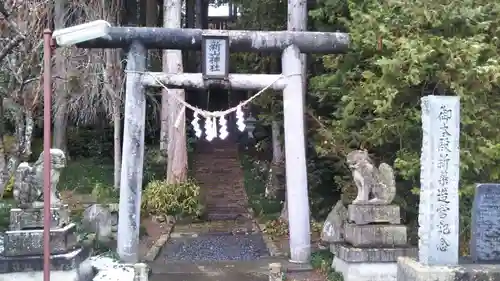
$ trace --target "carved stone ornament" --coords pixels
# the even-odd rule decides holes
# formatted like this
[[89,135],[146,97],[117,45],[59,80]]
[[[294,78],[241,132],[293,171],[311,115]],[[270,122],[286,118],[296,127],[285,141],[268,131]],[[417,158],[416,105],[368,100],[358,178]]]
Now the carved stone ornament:
[[375,167],[366,150],[356,150],[349,153],[346,158],[347,164],[352,172],[353,179],[357,189],[357,196],[351,204],[366,204],[389,205],[394,199],[396,192],[395,179],[393,170],[387,163],[381,163],[378,169]]
[[[15,174],[13,195],[15,200],[21,205],[29,204],[38,206],[43,200],[43,151],[36,162],[32,165],[26,162],[21,163],[16,170]],[[60,205],[60,199],[57,187],[62,169],[66,166],[66,158],[64,152],[59,149],[50,149],[51,167],[51,205]]]

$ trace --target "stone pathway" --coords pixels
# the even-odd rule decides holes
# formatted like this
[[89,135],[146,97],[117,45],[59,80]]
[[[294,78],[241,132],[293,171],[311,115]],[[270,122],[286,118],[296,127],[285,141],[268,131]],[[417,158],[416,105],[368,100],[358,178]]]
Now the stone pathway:
[[[280,262],[285,267],[292,265],[283,257],[271,257],[259,227],[254,221],[248,208],[248,200],[244,185],[243,171],[238,158],[238,148],[235,142],[215,140],[209,143],[199,142],[194,161],[194,168],[195,178],[201,186],[201,195],[206,209],[207,221],[203,222],[184,224],[178,223],[173,227],[168,239],[155,260],[148,262],[152,273],[149,281],[202,281],[261,281],[268,280],[269,263]],[[325,281],[323,277],[312,271],[304,272],[298,272],[286,273],[286,280],[317,281]]]
[[236,262],[232,261],[224,262],[202,262],[180,263],[169,264],[162,266],[151,266],[152,276],[149,280],[154,281],[172,280],[175,281],[193,281],[204,280],[208,281],[212,280],[217,281],[253,281],[268,280],[267,275],[269,262],[266,260],[259,260],[261,261],[241,262]]
[[162,262],[197,261],[247,260],[256,259],[268,255],[267,249],[257,224],[253,220],[246,218],[234,220],[202,222],[185,224],[178,223],[174,226],[169,238],[159,255],[157,262]]
[[[314,271],[303,271],[305,267],[290,264],[285,256],[276,257],[270,256],[267,248],[262,238],[262,234],[256,223],[248,220],[222,221],[185,224],[178,224],[173,227],[169,240],[154,261],[148,263],[151,269],[152,274],[149,280],[154,281],[172,280],[177,281],[212,281],[253,281],[268,280],[269,264],[277,262],[281,263],[283,267],[291,270],[285,274],[286,280],[292,281],[327,281],[324,275]],[[247,234],[237,234],[236,230],[244,230]]]
[[159,259],[163,259],[165,263],[182,261],[186,262],[209,261],[221,261],[244,260],[256,260],[268,255],[268,251],[260,233],[246,235],[244,234],[234,235],[230,234],[226,235],[203,235],[195,237],[179,238],[170,239],[164,247],[160,255]]
[[154,264],[150,265],[152,273],[152,276],[148,279],[151,281],[163,281],[167,280],[172,281],[248,281],[260,281],[268,280],[269,264],[277,262],[281,263],[283,267],[291,269],[293,271],[285,273],[286,280],[292,281],[326,281],[326,278],[314,271],[306,271],[290,263],[284,258],[267,257],[258,260],[250,261],[199,262],[184,263]]
[[154,261],[149,263],[152,271],[150,281],[169,280],[185,281],[190,280],[231,280],[252,281],[267,280],[267,275],[269,260],[268,251],[258,227],[249,219],[217,221],[185,224],[178,224],[173,227],[170,237]]

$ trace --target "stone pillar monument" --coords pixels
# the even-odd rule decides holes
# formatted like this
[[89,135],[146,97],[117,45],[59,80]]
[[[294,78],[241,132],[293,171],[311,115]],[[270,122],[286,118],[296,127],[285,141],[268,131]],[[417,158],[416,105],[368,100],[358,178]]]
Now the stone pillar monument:
[[422,117],[422,142],[420,182],[419,229],[419,248],[418,259],[407,257],[399,257],[398,262],[398,281],[442,281],[455,280],[466,281],[489,280],[500,280],[500,257],[499,250],[500,244],[499,235],[500,223],[499,219],[500,213],[500,189],[498,184],[479,184],[476,188],[476,192],[472,209],[471,244],[470,242],[471,257],[460,257],[459,232],[459,203],[460,159],[460,100],[458,96],[438,96],[430,95],[421,98]]
[[[400,224],[400,210],[399,206],[391,204],[396,194],[395,180],[392,168],[383,162],[378,169],[369,157],[367,151],[357,150],[347,154],[347,163],[352,171],[353,178],[358,191],[357,196],[346,210],[340,200],[332,212],[336,212],[337,227],[330,227],[331,231],[337,233],[330,249],[335,255],[332,268],[343,275],[345,281],[395,281],[397,274],[397,258],[401,256],[416,256],[417,248],[409,246],[407,242],[407,227]],[[328,219],[323,232],[327,229]]]
[[[32,165],[25,162],[20,164],[15,173],[14,197],[17,203],[17,207],[10,210],[10,229],[3,234],[3,246],[0,250],[0,277],[7,278],[9,274],[16,273],[12,276],[23,277],[22,272],[30,275],[20,279],[42,280],[43,260],[43,224],[44,220],[43,207],[43,151],[38,160]],[[51,274],[68,281],[81,280],[77,269],[82,261],[89,257],[90,252],[77,244],[76,225],[70,222],[67,206],[61,204],[57,190],[60,172],[66,166],[66,159],[63,151],[51,148],[50,152],[52,164],[51,179],[51,195],[52,199],[51,214],[50,246],[51,250]]]

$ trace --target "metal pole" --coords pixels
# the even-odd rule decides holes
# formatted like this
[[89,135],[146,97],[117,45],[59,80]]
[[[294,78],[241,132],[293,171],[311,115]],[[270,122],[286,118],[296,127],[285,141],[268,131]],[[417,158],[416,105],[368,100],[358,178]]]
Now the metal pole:
[[44,92],[44,141],[43,148],[44,146],[43,162],[44,208],[44,229],[43,234],[44,238],[43,253],[43,260],[44,264],[43,269],[43,281],[50,281],[50,232],[51,218],[50,209],[51,205],[50,198],[51,165],[50,158],[51,134],[51,96],[52,88],[51,69],[52,39],[52,34],[51,30],[47,29],[44,32],[44,76],[43,80]]

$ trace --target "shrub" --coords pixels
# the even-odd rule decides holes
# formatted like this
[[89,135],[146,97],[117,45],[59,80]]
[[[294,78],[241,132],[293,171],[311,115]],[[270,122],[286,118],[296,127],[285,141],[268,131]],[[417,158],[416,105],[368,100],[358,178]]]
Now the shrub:
[[[263,232],[273,237],[281,237],[288,236],[289,234],[289,226],[287,221],[282,220],[278,218],[279,219],[270,220],[265,223],[265,228]],[[323,223],[322,223],[312,220],[310,223],[310,231],[313,233],[320,233],[322,230]]]
[[97,182],[92,190],[92,195],[98,202],[99,203],[113,203],[118,202],[119,198],[119,190],[115,190],[113,186],[107,186]]
[[280,237],[287,236],[289,232],[288,229],[288,223],[285,221],[278,219],[274,220],[271,220],[265,223],[265,228],[263,232],[273,237]]
[[249,199],[249,203],[257,217],[267,217],[271,215],[279,216],[279,214],[282,208],[282,203],[279,199],[266,198],[265,194],[267,175],[268,177],[268,164],[261,161],[255,161],[249,157],[242,155],[241,162],[244,174],[244,183]]
[[14,180],[14,176],[12,176],[9,180],[6,185],[3,193],[2,198],[12,198],[13,196]]
[[163,157],[159,147],[147,147],[144,156],[143,183],[147,183],[165,178],[166,169],[165,168],[167,163],[165,157]]
[[317,270],[325,276],[327,281],[342,281],[343,279],[342,274],[334,271],[331,267],[334,257],[330,250],[321,250],[316,252],[312,253],[311,258],[311,264],[313,268]]
[[6,153],[9,154],[14,150],[15,146],[17,141],[15,136],[9,135],[5,135],[3,138],[4,144],[4,148]]
[[142,210],[145,214],[160,215],[170,215],[178,217],[197,217],[201,215],[203,210],[200,200],[200,187],[192,180],[177,184],[169,184],[164,180],[157,180],[149,182],[143,193]]

